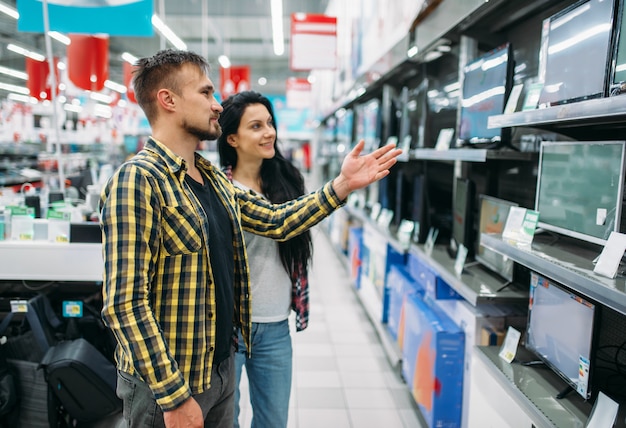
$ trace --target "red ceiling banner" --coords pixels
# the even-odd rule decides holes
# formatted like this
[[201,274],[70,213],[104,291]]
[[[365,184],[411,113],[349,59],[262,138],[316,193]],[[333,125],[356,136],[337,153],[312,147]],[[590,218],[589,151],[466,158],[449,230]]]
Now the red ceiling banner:
[[286,91],[286,102],[288,108],[300,109],[311,108],[311,85],[307,78],[297,78],[293,77],[288,79],[287,78]]
[[[30,96],[37,98],[39,100],[52,100],[52,81],[49,69],[49,61],[39,61],[26,56],[26,72],[28,76],[27,87],[30,92]],[[59,72],[57,67],[58,63],[58,58],[54,58],[56,85],[56,91],[55,95],[59,93]]]
[[250,90],[251,86],[250,81],[250,66],[232,66],[228,68],[220,68],[220,93],[223,101],[230,96],[243,91]]
[[101,91],[104,87],[104,83],[109,77],[109,35],[96,36],[71,34],[69,36],[71,42],[67,49],[68,72],[68,76],[71,82],[79,88],[92,91]]
[[296,13],[291,15],[290,68],[295,71],[306,71],[316,69],[337,69],[337,18],[319,14],[312,14]]
[[134,103],[138,103],[135,97],[135,92],[132,83],[133,71],[137,67],[127,62],[123,62],[123,84],[126,86],[127,90],[126,94],[129,101]]

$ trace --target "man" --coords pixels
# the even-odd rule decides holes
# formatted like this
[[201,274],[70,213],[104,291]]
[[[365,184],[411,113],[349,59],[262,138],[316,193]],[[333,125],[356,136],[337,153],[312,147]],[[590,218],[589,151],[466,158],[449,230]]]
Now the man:
[[245,230],[280,240],[286,240],[315,225],[341,205],[351,191],[364,187],[387,175],[401,151],[390,146],[360,157],[364,142],[360,142],[345,159],[340,175],[317,191],[285,204],[273,205],[251,193],[237,190],[223,174],[195,152],[200,141],[217,139],[221,133],[218,118],[222,108],[214,96],[214,86],[208,76],[209,66],[203,58],[191,52],[166,50],[138,61],[133,81],[136,98],[152,127],[152,137],[138,154],[120,167],[102,191],[101,218],[105,267],[102,317],[115,335],[117,342],[118,394],[124,401],[124,417],[129,427],[228,427],[233,423],[235,377],[233,369],[234,335],[240,328],[250,353],[250,298],[247,257],[242,235]]

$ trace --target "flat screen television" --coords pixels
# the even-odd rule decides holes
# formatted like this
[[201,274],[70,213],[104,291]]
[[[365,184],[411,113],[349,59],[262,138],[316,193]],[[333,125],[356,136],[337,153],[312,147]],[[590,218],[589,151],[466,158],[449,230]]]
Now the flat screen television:
[[355,144],[363,138],[365,141],[365,154],[380,146],[381,132],[381,120],[382,116],[381,105],[381,101],[377,98],[375,98],[357,106],[355,111],[356,115],[355,134]]
[[414,237],[414,241],[418,243],[424,243],[430,226],[426,212],[426,180],[424,175],[418,174],[419,175],[414,175],[410,181],[411,185],[410,189],[411,199],[410,205],[408,209],[410,214],[410,220],[416,223]]
[[475,185],[470,179],[457,177],[455,181],[455,186],[452,207],[452,222],[451,249],[455,254],[461,244],[468,249],[468,257],[473,257],[473,245],[474,241],[473,226],[473,214],[475,194]]
[[535,207],[539,214],[538,227],[604,246],[612,230],[619,232],[622,205],[625,141],[597,141],[595,142],[543,142],[540,147],[539,165]]
[[353,146],[353,129],[354,113],[352,109],[342,109],[335,113],[336,121],[336,137],[339,144],[344,144],[348,148]]
[[510,44],[505,44],[472,61],[463,67],[463,79],[461,95],[461,109],[457,135],[457,146],[495,146],[508,142],[510,132],[508,128],[488,128],[488,120],[490,116],[502,114],[511,88],[513,73],[513,66],[512,49]]
[[611,74],[609,95],[620,95],[626,93],[626,21],[624,18],[624,14],[626,7],[622,3],[622,7],[619,10],[619,15],[616,20],[617,24],[615,25],[613,49],[612,53],[613,57],[611,64]]
[[482,194],[479,197],[479,217],[477,246],[475,259],[484,266],[498,274],[509,282],[513,281],[514,261],[486,247],[481,244],[481,236],[483,233],[488,234],[501,234],[504,228],[510,208],[519,204]]
[[568,386],[575,390],[586,399],[591,396],[591,387],[592,359],[594,343],[594,327],[597,317],[597,312],[595,304],[555,282],[533,272],[531,277],[528,318],[525,343],[525,347],[539,357],[544,363],[565,380]]
[[408,147],[412,149],[426,147],[425,138],[425,130],[427,115],[427,106],[426,99],[427,85],[426,80],[421,80],[421,82],[412,88],[404,87],[401,95],[403,104],[402,107],[402,116],[400,124],[399,143],[404,148]]
[[612,41],[614,12],[614,0],[584,0],[575,3],[549,18],[549,25],[547,47],[545,58],[545,73],[544,84],[539,99],[539,104],[556,105],[604,96],[606,92],[608,71],[610,66],[610,54]]

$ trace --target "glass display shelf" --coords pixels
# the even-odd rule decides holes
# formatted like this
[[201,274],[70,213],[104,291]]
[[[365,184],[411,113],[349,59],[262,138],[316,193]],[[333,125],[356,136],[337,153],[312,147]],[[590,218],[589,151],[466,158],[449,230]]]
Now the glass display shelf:
[[593,272],[594,265],[593,261],[600,253],[601,249],[596,251],[577,242],[563,237],[555,241],[554,236],[536,235],[531,246],[518,246],[504,240],[500,234],[481,234],[481,243],[488,248],[506,256],[536,272],[552,279],[583,294],[589,298],[622,314],[626,315],[626,277],[619,275],[614,279],[603,277]]

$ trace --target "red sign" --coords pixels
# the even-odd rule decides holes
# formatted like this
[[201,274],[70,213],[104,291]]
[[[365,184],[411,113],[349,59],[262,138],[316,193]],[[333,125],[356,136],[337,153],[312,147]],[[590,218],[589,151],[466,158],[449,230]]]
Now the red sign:
[[132,83],[133,71],[137,67],[127,62],[123,62],[123,82],[127,89],[127,93],[126,93],[128,100],[134,103],[137,103],[135,96],[135,92]]
[[337,18],[329,16],[317,14],[296,13],[291,15],[290,68],[295,71],[306,71],[316,69],[337,69]]
[[103,90],[105,81],[109,78],[109,35],[97,36],[70,34],[69,37],[71,42],[67,49],[68,71],[68,76],[71,82],[79,88],[97,92]]
[[311,106],[311,83],[305,78],[297,78],[293,77],[287,79],[286,96],[287,108],[301,109],[310,108]]
[[222,99],[223,101],[232,95],[251,89],[250,78],[250,66],[232,66],[228,68],[220,68],[220,91]]
[[[49,70],[49,61],[39,61],[26,56],[26,71],[28,76],[27,87],[30,92],[30,96],[37,98],[39,100],[51,100],[52,79]],[[58,63],[58,58],[54,58],[56,85],[56,95],[59,91],[58,85],[59,83],[59,72],[56,66]]]

